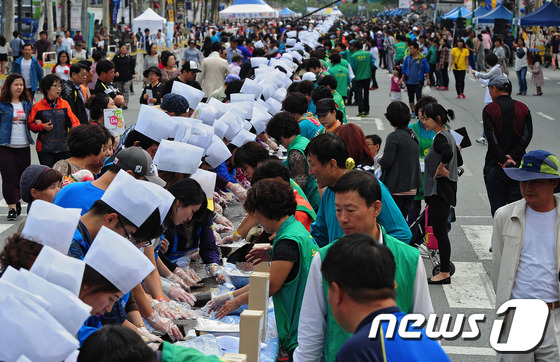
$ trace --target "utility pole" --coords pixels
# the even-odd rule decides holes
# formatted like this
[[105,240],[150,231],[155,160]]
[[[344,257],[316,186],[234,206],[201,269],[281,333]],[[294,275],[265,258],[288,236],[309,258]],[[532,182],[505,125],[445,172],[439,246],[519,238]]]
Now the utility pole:
[[[63,27],[65,27],[67,29],[69,28],[69,24],[67,24],[67,19],[66,14],[67,8],[67,4],[66,0],[62,0],[60,1],[61,5],[61,9],[60,11],[61,17],[60,15],[61,20],[61,24],[57,24],[59,30]],[[22,0],[18,0],[20,1]]]
[[4,4],[4,18],[5,16],[4,33],[6,34],[6,38],[11,40],[14,29],[15,12],[14,5],[14,1],[5,1]]
[[22,0],[18,0],[18,32],[20,33],[20,37],[22,33]]
[[88,6],[88,2],[91,0],[82,0],[81,13],[81,25],[82,33],[84,40],[84,48],[85,48],[89,49],[91,42],[89,42],[89,17],[87,12]]
[[53,1],[51,0],[46,0],[45,3],[46,3],[46,7],[47,29],[47,39],[51,40],[52,41],[54,37],[54,31],[53,10]]

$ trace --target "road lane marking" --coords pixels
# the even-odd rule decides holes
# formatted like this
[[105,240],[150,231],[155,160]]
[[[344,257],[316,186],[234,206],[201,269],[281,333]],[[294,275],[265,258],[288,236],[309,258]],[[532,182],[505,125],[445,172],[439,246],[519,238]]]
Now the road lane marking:
[[542,112],[537,112],[538,115],[542,116],[542,117],[552,121],[556,120],[552,117],[547,115]]
[[384,125],[382,119],[378,118],[374,118],[374,120],[378,129],[378,130],[382,131],[385,130],[385,126]]
[[488,284],[488,278],[483,277],[486,273],[481,262],[454,262],[455,268],[455,272],[452,278],[452,284],[447,285],[443,285],[443,289],[450,308],[468,309],[494,309],[494,304],[491,300],[496,298],[491,295],[492,288],[488,289],[485,285]]
[[546,80],[550,80],[550,78],[546,77],[543,76],[543,79]]
[[10,224],[0,224],[0,234],[4,232],[10,228],[11,227],[15,225],[17,225],[17,223],[12,223]]
[[491,244],[491,239],[493,226],[489,225],[461,225],[461,229],[462,228],[468,240],[471,244],[475,252],[480,260],[491,260],[493,255],[489,251]]

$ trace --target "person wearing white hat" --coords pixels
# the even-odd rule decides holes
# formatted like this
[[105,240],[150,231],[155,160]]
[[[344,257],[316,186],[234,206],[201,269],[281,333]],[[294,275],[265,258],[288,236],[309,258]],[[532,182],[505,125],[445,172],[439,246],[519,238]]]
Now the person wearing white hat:
[[86,213],[91,207],[95,201],[100,199],[111,184],[119,172],[122,170],[137,179],[149,181],[159,185],[165,185],[164,181],[157,175],[155,166],[150,155],[146,151],[139,147],[129,147],[118,152],[106,160],[100,177],[93,181],[71,183],[63,188],[56,196],[54,202],[55,204],[66,208],[73,207],[82,209],[82,215]]

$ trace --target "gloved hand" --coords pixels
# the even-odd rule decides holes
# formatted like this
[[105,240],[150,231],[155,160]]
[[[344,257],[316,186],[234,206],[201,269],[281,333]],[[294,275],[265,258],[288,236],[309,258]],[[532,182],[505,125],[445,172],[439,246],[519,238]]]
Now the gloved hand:
[[173,284],[167,294],[171,299],[181,302],[185,302],[192,306],[193,306],[196,300],[196,298],[190,294],[181,289],[176,283],[174,286]]
[[222,243],[222,239],[218,232],[214,229],[212,229],[215,240],[216,245],[221,245]]
[[200,283],[201,279],[199,275],[192,269],[190,268],[186,268],[188,269],[184,269],[191,278],[198,283],[199,281]]
[[178,311],[183,319],[196,319],[196,315],[194,311],[188,306],[183,303],[179,303],[174,301],[171,301],[167,303],[170,307]]
[[219,233],[223,233],[228,232],[233,230],[233,227],[230,227],[220,224],[213,223],[213,229]]
[[216,216],[213,221],[216,225],[217,224],[224,226],[226,229],[226,231],[229,231],[233,230],[233,223],[228,219],[222,215],[218,214],[216,214]]
[[165,238],[163,238],[161,243],[160,250],[164,253],[166,252],[169,245],[169,241]]
[[178,327],[174,324],[172,320],[159,315],[155,310],[147,319],[147,320],[155,330],[168,334],[170,338],[174,341],[178,339],[184,339]]
[[214,263],[213,264],[207,265],[206,270],[207,268],[207,273],[212,276],[215,277],[216,281],[218,284],[222,284],[226,282],[227,281],[226,274],[223,269],[223,268],[218,265]]
[[233,199],[232,193],[226,192],[221,191],[220,194],[225,201],[227,203],[231,202]]
[[216,245],[224,245],[233,243],[241,239],[241,237],[239,237],[234,234],[232,234],[222,239],[221,244],[216,243],[218,244]]
[[228,292],[230,293],[223,294],[215,297],[207,303],[204,307],[204,309],[208,311],[208,313],[218,310],[228,301],[234,299],[233,292]]
[[184,290],[189,291],[190,291],[190,286],[178,275],[174,273],[171,273],[166,279],[170,281],[180,285]]
[[214,191],[213,197],[215,205],[218,204],[224,207],[226,206],[226,202],[220,194],[221,193],[215,192]]
[[174,272],[173,272],[176,276],[184,281],[189,287],[192,286],[196,285],[200,279],[198,281],[191,277],[191,275],[185,271],[185,269],[180,268],[176,268]]
[[214,205],[214,211],[219,214],[223,214],[223,209],[220,204],[215,202]]
[[247,197],[247,190],[242,187],[241,185],[232,183],[232,185],[230,188],[230,189],[234,194],[239,201],[239,202],[243,204],[245,201]]
[[266,144],[272,149],[270,150],[276,151],[278,150],[278,146],[272,139],[268,138],[266,142]]
[[154,300],[151,305],[155,312],[164,317],[172,319],[180,319],[181,315],[177,311],[172,309],[166,302],[159,302],[156,300]]
[[270,255],[269,253],[272,248],[272,246],[268,244],[255,244],[251,250],[249,252],[246,257],[247,262],[252,262],[253,264],[257,264],[264,261],[271,261]]
[[137,332],[144,340],[145,341],[152,341],[160,343],[164,342],[163,341],[162,339],[150,333],[146,327],[139,327],[137,328]]

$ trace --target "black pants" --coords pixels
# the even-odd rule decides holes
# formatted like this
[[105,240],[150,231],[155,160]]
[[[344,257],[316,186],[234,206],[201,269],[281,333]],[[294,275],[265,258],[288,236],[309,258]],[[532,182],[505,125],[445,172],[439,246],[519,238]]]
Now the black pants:
[[379,52],[379,62],[380,64],[376,67],[380,69],[385,68],[387,67],[385,57],[386,53],[384,49],[380,49]]
[[20,201],[21,197],[20,190],[20,177],[23,172],[31,163],[30,148],[29,146],[22,148],[13,148],[5,146],[0,146],[0,173],[2,177],[2,193],[5,200],[8,205],[15,204]]
[[512,179],[507,176],[500,165],[485,165],[483,169],[483,175],[488,197],[490,204],[492,217],[493,217],[497,209],[505,205],[521,199],[522,195],[520,189],[519,182]]
[[377,67],[372,67],[371,70],[372,73],[371,80],[372,87],[378,88],[378,84],[376,80],[376,71]]
[[67,159],[70,157],[69,151],[56,153],[40,151],[38,154],[39,161],[41,165],[45,165],[50,167],[52,168],[57,161]]
[[448,88],[449,84],[448,64],[449,63],[444,63],[444,67],[442,68],[440,68],[441,82],[442,82],[441,86],[447,88]]
[[[419,84],[406,84],[409,102],[410,104],[414,104],[415,96],[417,102],[422,96],[422,86]],[[414,112],[414,109],[411,109],[411,112]]]
[[436,65],[435,63],[433,64],[429,64],[429,76],[430,86],[436,86],[435,78],[434,75],[436,72]]
[[433,228],[433,232],[438,242],[439,253],[440,257],[440,272],[450,272],[450,258],[451,248],[448,233],[447,225],[450,208],[450,205],[444,201],[444,199],[436,195],[427,198],[426,201],[429,206],[428,211],[429,219],[429,223]]
[[369,104],[369,85],[370,79],[364,79],[360,80],[353,81],[355,82],[356,93],[355,94],[358,105],[358,109],[359,113],[369,113],[370,109]]
[[392,195],[393,198],[397,206],[403,215],[404,219],[406,220],[412,207],[415,195]]
[[453,69],[453,72],[455,80],[455,84],[457,95],[460,95],[464,93],[465,84],[465,80],[466,70],[457,70]]

